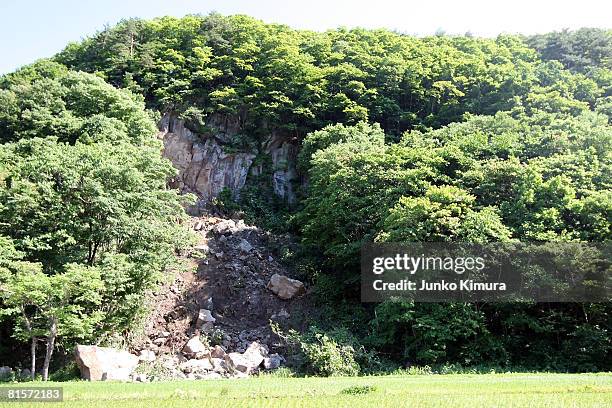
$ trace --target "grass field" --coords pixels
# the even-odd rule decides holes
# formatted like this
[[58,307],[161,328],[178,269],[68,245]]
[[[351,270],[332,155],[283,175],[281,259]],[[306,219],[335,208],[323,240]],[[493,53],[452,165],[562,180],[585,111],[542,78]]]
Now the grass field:
[[612,373],[598,374],[512,374],[436,375],[406,375],[371,377],[305,378],[287,378],[257,377],[239,380],[182,381],[147,383],[74,382],[34,384],[38,386],[62,386],[64,390],[64,403],[0,403],[0,407],[10,406],[17,407],[83,407],[87,408],[128,407],[349,407],[525,407],[612,407]]

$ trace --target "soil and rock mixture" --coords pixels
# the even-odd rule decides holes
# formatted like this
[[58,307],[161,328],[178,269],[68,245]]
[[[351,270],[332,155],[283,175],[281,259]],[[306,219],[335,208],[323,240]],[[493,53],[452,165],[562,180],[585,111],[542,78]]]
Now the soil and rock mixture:
[[[189,360],[206,357],[207,353],[196,354],[185,350],[188,342],[196,337],[211,351],[218,345],[230,358],[225,357],[226,367],[215,371],[227,376],[234,374],[248,374],[266,366],[274,368],[284,361],[283,355],[286,351],[282,342],[272,331],[270,321],[275,322],[284,328],[301,328],[308,313],[308,297],[301,282],[290,279],[294,274],[291,269],[279,260],[283,251],[293,246],[290,237],[275,235],[237,220],[205,215],[191,218],[190,227],[199,235],[200,240],[186,260],[189,266],[177,274],[175,279],[162,287],[152,298],[152,311],[147,320],[144,339],[134,345],[133,352],[141,355],[143,364],[151,367],[157,363],[165,368],[165,375],[153,372],[164,377],[194,378],[186,367],[193,365]],[[253,349],[260,350],[263,357],[273,356],[274,362],[262,362],[260,367],[236,369],[242,356],[249,356]],[[285,287],[277,288],[279,278]],[[199,378],[208,378],[204,373]]]

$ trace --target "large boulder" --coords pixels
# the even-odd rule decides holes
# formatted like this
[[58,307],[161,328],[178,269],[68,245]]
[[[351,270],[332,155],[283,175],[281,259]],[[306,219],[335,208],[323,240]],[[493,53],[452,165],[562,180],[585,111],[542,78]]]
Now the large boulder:
[[183,353],[187,355],[197,356],[199,357],[208,354],[208,349],[200,340],[198,336],[194,336],[186,343],[183,349]]
[[142,350],[139,355],[139,361],[144,362],[153,362],[156,360],[156,356],[154,351],[150,350]]
[[305,292],[304,284],[300,281],[295,279],[292,279],[286,276],[278,274],[274,274],[271,278],[267,286],[267,288],[277,295],[280,299],[288,300]]
[[264,368],[268,370],[276,369],[280,367],[284,360],[284,358],[278,354],[275,353],[275,354],[268,355],[270,356],[264,358],[263,363]]
[[126,351],[119,350],[112,348],[102,347],[91,345],[77,345],[75,352],[75,359],[81,373],[82,378],[90,381],[111,380],[121,380],[125,381],[129,380],[132,372],[139,362],[139,358]]
[[217,358],[222,359],[224,358],[226,353],[223,347],[217,345],[210,349],[210,353],[212,358]]
[[257,342],[252,342],[243,354],[234,352],[225,355],[225,364],[232,370],[246,374],[250,374],[257,371],[260,365],[268,354],[268,347]]
[[13,374],[13,371],[11,367],[7,366],[3,366],[1,367],[0,368],[0,380],[7,380],[11,378]]
[[234,352],[226,354],[225,358],[225,362],[228,367],[233,370],[247,374],[251,372],[252,368],[250,362],[241,353]]
[[206,371],[213,370],[213,364],[207,359],[197,360],[199,359],[192,359],[180,364],[179,368],[184,372],[187,373],[205,372]]
[[258,367],[264,360],[264,358],[268,356],[268,350],[267,346],[261,344],[255,341],[250,344],[243,354],[244,357],[249,361],[249,365],[254,369]]

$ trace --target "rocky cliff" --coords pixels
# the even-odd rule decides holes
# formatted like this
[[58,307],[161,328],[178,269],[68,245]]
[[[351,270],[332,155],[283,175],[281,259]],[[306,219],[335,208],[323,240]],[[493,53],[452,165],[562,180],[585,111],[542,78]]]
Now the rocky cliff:
[[176,178],[170,181],[170,185],[182,191],[196,194],[200,202],[205,204],[217,196],[225,188],[229,189],[234,197],[238,197],[241,190],[247,182],[249,175],[256,176],[265,172],[261,165],[254,166],[253,163],[258,154],[269,155],[272,164],[271,181],[275,194],[292,204],[295,200],[294,185],[297,181],[296,161],[298,150],[297,141],[274,131],[260,146],[251,151],[243,152],[228,152],[226,145],[240,130],[238,121],[212,114],[206,126],[214,130],[210,135],[196,134],[186,127],[184,121],[171,114],[165,114],[161,121],[159,137],[164,142],[164,156],[170,159],[179,172]]

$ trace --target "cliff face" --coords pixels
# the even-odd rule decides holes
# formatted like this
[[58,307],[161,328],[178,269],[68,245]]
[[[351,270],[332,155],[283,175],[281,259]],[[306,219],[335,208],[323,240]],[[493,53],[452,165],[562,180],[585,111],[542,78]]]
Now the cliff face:
[[[161,120],[159,137],[164,141],[164,157],[168,158],[179,171],[178,176],[169,182],[171,186],[182,191],[196,194],[201,203],[206,203],[216,197],[223,189],[228,188],[236,198],[247,181],[249,174],[256,175],[264,171],[260,166],[252,166],[258,151],[246,152],[226,153],[222,145],[240,130],[238,124],[231,120],[223,120],[216,116],[211,117],[209,124],[215,135],[206,136],[197,134],[186,128],[183,120],[167,113]],[[298,149],[296,142],[273,132],[260,147],[259,151],[270,156],[272,164],[272,184],[275,194],[292,204],[295,200],[293,184],[298,180],[295,166]]]

